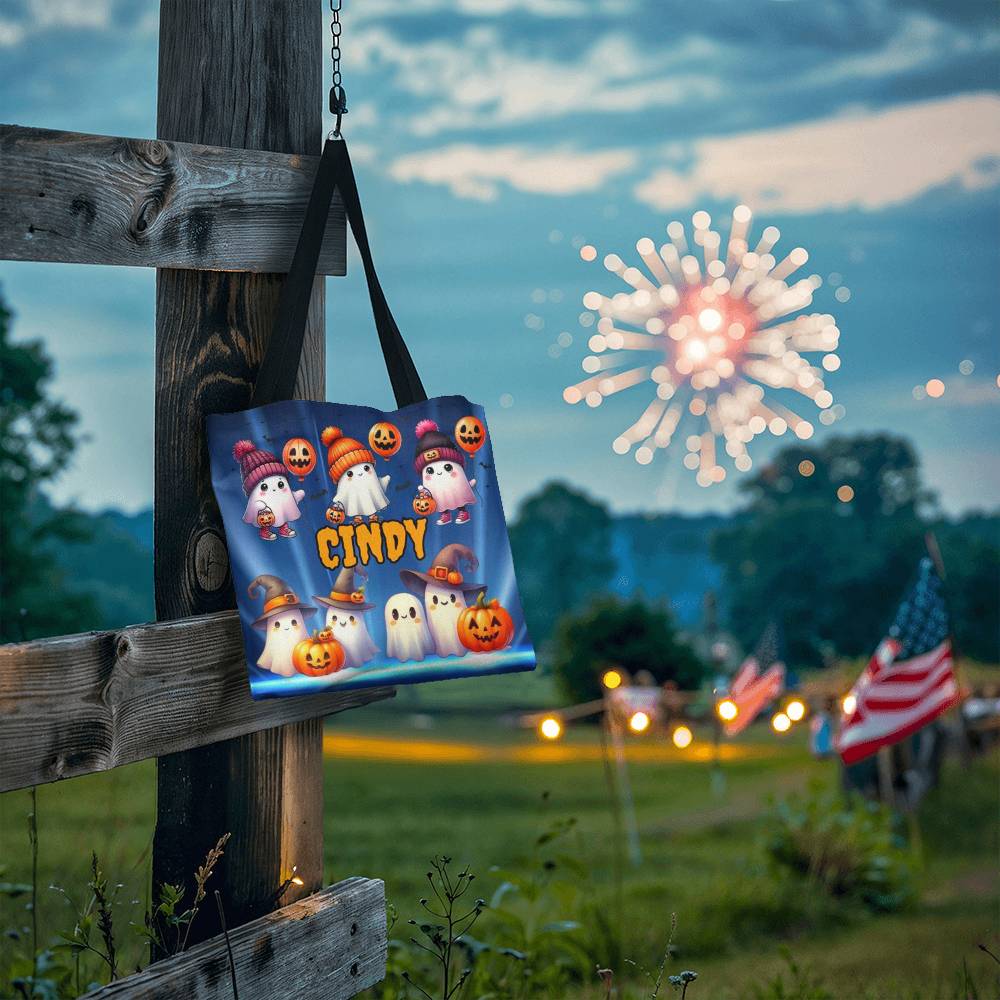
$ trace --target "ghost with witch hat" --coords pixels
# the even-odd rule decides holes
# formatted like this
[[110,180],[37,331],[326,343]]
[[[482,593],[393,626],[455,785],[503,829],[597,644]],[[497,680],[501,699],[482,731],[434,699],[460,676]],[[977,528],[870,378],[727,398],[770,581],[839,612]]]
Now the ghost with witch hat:
[[364,615],[376,606],[366,602],[363,585],[355,584],[355,569],[342,569],[338,574],[331,590],[327,596],[314,595],[315,600],[326,607],[326,625],[343,648],[345,655],[345,667],[359,667],[371,660],[380,652],[369,633]]
[[462,657],[469,651],[458,639],[458,620],[463,610],[487,589],[485,583],[468,582],[459,568],[464,564],[472,573],[478,569],[479,561],[472,549],[460,544],[448,544],[437,554],[428,572],[406,569],[400,571],[400,576],[406,588],[423,600],[429,632],[439,656],[457,655]]
[[317,609],[301,602],[287,582],[275,575],[265,574],[256,577],[249,585],[248,592],[251,599],[255,598],[257,590],[263,590],[264,612],[252,625],[265,633],[265,645],[257,661],[259,667],[283,676],[293,676],[296,672],[293,662],[293,651],[298,643],[308,638],[305,619],[315,614]]
[[298,505],[305,497],[304,490],[293,490],[290,485],[288,468],[272,453],[258,447],[250,440],[240,440],[233,446],[233,457],[239,463],[244,491],[248,499],[243,521],[257,526],[261,540],[274,541],[279,537],[294,538],[296,533],[289,524],[301,517]]

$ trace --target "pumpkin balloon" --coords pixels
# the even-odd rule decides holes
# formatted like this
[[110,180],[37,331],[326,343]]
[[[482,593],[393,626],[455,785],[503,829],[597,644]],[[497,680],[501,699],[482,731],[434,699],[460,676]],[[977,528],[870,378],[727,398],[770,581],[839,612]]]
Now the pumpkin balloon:
[[430,492],[421,486],[413,500],[413,509],[415,513],[421,516],[427,516],[435,512],[437,508],[436,501]]
[[308,440],[300,437],[288,440],[284,446],[282,454],[283,464],[301,481],[312,472],[316,465],[317,459],[316,449]]
[[480,593],[476,604],[466,609],[460,614],[457,625],[459,639],[466,648],[474,652],[486,652],[500,650],[506,648],[512,640],[514,632],[514,624],[509,612],[495,599],[486,604],[485,591]]
[[399,451],[402,441],[402,434],[395,425],[387,421],[382,421],[374,424],[369,431],[369,444],[373,451],[385,459],[392,457]]
[[486,437],[486,431],[482,422],[476,416],[465,416],[456,423],[455,430],[456,441],[462,449],[471,455],[475,454],[484,444]]
[[345,663],[345,652],[339,642],[334,638],[331,630],[325,629],[298,643],[293,649],[292,662],[298,672],[307,676],[325,676],[339,671]]

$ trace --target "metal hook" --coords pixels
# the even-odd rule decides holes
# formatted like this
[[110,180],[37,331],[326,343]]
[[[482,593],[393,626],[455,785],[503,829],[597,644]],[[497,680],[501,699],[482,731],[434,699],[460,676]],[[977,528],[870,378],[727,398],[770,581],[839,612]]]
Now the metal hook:
[[335,127],[329,135],[334,138],[340,138],[343,116],[348,113],[346,93],[343,87],[339,84],[335,84],[330,91],[329,105],[330,111],[335,117]]

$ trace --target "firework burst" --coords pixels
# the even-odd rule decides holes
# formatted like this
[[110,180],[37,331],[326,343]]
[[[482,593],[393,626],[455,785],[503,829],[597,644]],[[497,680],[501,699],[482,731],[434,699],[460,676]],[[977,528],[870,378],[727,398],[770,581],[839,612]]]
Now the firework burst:
[[[598,407],[609,397],[637,385],[652,383],[655,395],[634,423],[613,440],[612,449],[645,465],[679,436],[681,426],[694,428],[686,437],[687,453],[684,462],[703,487],[724,480],[727,470],[719,463],[724,451],[741,472],[752,468],[748,446],[759,433],[792,434],[804,440],[813,436],[813,423],[776,399],[767,390],[796,392],[820,410],[821,422],[830,423],[835,416],[823,376],[839,368],[839,331],[831,314],[805,313],[822,281],[817,275],[794,279],[809,257],[800,246],[782,257],[774,252],[780,235],[775,226],[766,227],[756,245],[750,246],[751,210],[742,204],[734,209],[728,242],[712,228],[710,215],[702,211],[694,213],[691,246],[683,224],[674,220],[667,227],[668,242],[659,247],[645,236],[635,246],[643,267],[628,264],[615,254],[604,256],[604,268],[618,276],[628,289],[609,296],[591,290],[584,295],[583,305],[600,316],[582,366],[587,378],[563,390],[566,403]],[[588,244],[580,252],[585,261],[597,260],[597,250]]]

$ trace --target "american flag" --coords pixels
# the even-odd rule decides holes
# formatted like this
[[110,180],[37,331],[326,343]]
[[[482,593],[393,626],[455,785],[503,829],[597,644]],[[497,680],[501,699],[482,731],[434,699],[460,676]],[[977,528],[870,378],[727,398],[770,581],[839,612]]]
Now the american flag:
[[947,610],[942,591],[942,582],[931,560],[925,557],[920,563],[916,582],[899,606],[895,620],[862,674],[846,698],[836,747],[845,764],[853,764],[909,736],[958,703],[961,697],[954,669]]
[[[726,736],[734,736],[741,732],[753,721],[763,708],[778,697],[784,689],[785,677],[785,668],[780,652],[780,634],[777,624],[772,621],[764,631],[753,654],[746,659],[740,667],[729,688],[728,698],[736,704],[738,712],[735,718],[724,725]],[[762,666],[766,669],[761,673]]]

